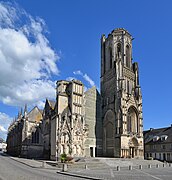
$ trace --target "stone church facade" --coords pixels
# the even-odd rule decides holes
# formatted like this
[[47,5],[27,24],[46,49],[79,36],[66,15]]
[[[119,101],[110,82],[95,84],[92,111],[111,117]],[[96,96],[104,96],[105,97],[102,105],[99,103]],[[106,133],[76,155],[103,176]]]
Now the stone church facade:
[[141,89],[139,83],[139,76],[138,63],[132,63],[132,37],[129,32],[124,29],[115,29],[109,34],[107,38],[103,34],[101,40],[101,85],[102,107],[103,133],[103,155],[113,157],[143,157],[143,129],[142,106],[142,98]]
[[100,94],[98,92],[95,87],[93,87],[84,93],[84,86],[82,82],[78,80],[67,81],[61,80],[63,81],[57,81],[57,87],[56,92],[57,90],[56,105],[56,111],[53,116],[51,120],[51,159],[54,159],[64,153],[76,157],[74,156],[80,157],[89,156],[93,157],[102,155],[102,134],[97,132],[101,132],[102,124],[100,112],[101,102]]
[[[74,157],[98,157],[96,156],[112,157],[143,158],[143,130],[142,107],[142,98],[141,89],[139,83],[139,74],[138,63],[132,63],[132,36],[124,29],[115,29],[109,34],[107,38],[103,34],[101,38],[101,94],[97,90],[95,86],[85,92],[84,91],[84,86],[82,82],[78,80],[66,81],[68,80],[61,80],[57,81],[56,92],[56,101],[46,100],[44,109],[41,111],[37,108],[31,113],[20,115],[20,118],[10,126],[8,134],[8,147],[7,149],[12,155],[18,146],[20,150],[17,155],[22,155],[24,151],[25,157],[31,157],[25,152],[29,153],[29,148],[32,148],[32,154],[45,158],[54,160],[64,153]],[[26,141],[23,135],[26,134],[24,126],[19,127],[19,125],[29,117],[33,127],[29,131],[28,140]],[[21,143],[17,146],[13,146],[16,129],[20,129],[20,131],[24,133],[17,133]],[[30,115],[34,112],[40,114],[39,122],[34,118],[37,116]],[[36,134],[36,142],[31,136]],[[35,150],[34,154],[34,148],[39,147],[39,152]],[[27,146],[27,151],[22,150]]]

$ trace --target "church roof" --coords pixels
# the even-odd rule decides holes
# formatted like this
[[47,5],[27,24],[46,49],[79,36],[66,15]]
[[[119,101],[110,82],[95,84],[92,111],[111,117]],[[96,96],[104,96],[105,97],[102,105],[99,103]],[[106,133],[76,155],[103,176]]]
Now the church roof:
[[51,100],[49,100],[47,99],[49,104],[52,109],[54,109],[56,102]]

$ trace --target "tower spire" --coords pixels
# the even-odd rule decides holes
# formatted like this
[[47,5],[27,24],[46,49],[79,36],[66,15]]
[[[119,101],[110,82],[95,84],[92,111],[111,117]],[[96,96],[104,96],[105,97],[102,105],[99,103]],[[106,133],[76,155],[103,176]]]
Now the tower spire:
[[22,116],[23,112],[23,108],[21,106],[20,116]]
[[27,104],[25,104],[24,113],[24,117],[28,116],[27,115]]

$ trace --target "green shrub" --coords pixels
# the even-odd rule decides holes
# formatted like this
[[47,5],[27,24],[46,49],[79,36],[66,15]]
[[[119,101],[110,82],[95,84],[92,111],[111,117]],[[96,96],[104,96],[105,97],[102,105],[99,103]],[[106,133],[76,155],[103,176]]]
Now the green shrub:
[[148,157],[147,160],[153,160],[153,157]]
[[61,159],[62,164],[63,163],[67,160],[67,156],[64,152],[63,155],[62,153],[60,157]]

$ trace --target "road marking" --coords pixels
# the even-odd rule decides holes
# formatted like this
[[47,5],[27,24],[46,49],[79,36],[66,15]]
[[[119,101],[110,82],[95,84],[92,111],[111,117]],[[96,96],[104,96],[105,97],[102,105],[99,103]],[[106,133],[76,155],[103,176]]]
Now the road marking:
[[114,179],[114,174],[112,169],[110,169],[111,178],[112,176]]
[[162,180],[162,179],[148,173],[144,172],[144,171],[133,168],[134,169],[137,171],[142,172],[142,173],[152,177],[153,178],[158,180]]

